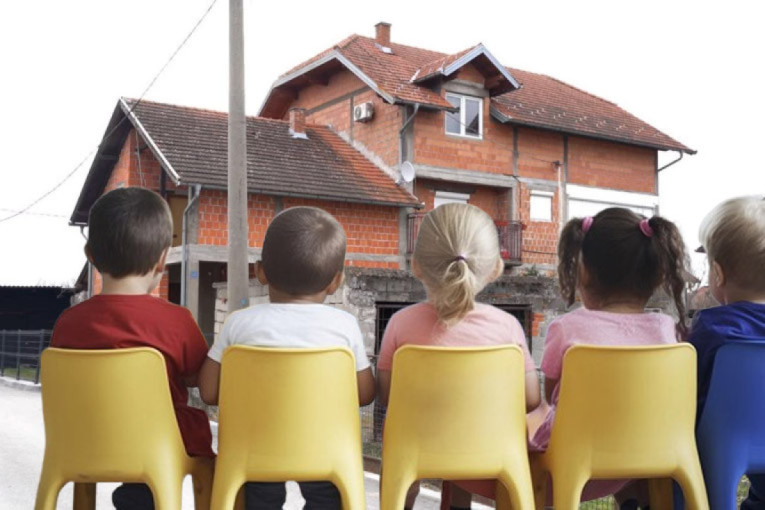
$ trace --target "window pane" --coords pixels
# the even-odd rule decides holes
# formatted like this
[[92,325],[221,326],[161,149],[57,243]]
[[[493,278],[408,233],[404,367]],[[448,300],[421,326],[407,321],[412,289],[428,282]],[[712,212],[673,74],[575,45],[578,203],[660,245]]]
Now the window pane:
[[472,136],[481,136],[480,129],[480,101],[478,100],[465,98],[465,134]]
[[552,199],[553,197],[545,195],[536,195],[532,193],[530,200],[530,216],[531,220],[540,221],[552,221]]
[[440,191],[436,191],[434,199],[434,208],[447,203],[458,203],[467,204],[470,197],[470,194],[457,193]]
[[456,96],[447,95],[446,98],[452,106],[454,106],[458,108],[457,112],[453,113],[449,112],[446,112],[446,132],[453,134],[460,134],[460,113],[459,109],[460,105],[460,98]]

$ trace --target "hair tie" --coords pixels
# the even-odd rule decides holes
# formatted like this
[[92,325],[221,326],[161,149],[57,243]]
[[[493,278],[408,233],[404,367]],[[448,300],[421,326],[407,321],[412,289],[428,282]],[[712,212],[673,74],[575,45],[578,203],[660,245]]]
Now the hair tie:
[[641,231],[645,236],[649,238],[653,237],[654,233],[654,231],[650,225],[649,223],[649,219],[645,218],[639,222],[639,227]]
[[591,216],[587,216],[589,217],[585,217],[582,221],[582,232],[586,234],[591,227],[594,220],[595,219]]
[[453,260],[453,262],[456,262],[463,261],[467,262],[467,259],[465,255],[459,254],[461,255],[457,255]]

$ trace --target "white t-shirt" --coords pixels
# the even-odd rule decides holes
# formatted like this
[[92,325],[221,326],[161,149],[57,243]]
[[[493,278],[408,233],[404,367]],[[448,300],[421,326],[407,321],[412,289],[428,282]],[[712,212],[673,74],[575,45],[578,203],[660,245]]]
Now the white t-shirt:
[[344,311],[322,304],[300,304],[268,303],[253,306],[233,313],[227,318],[219,335],[208,353],[208,357],[220,363],[225,348],[232,345],[245,345],[280,348],[304,348],[347,347],[353,352],[357,372],[369,368],[370,364],[363,343],[362,335],[356,318]]

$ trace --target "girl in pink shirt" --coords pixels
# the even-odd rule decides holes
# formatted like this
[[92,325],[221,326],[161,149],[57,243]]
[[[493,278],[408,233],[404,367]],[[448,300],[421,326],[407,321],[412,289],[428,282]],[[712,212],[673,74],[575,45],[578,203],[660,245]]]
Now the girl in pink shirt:
[[[558,271],[561,290],[569,305],[573,304],[578,289],[584,307],[563,315],[549,324],[541,368],[545,378],[545,395],[552,408],[531,440],[530,451],[544,451],[547,447],[554,421],[564,354],[572,346],[577,344],[600,345],[646,345],[670,343],[683,338],[687,331],[684,321],[685,307],[682,298],[688,264],[688,257],[679,231],[673,223],[659,216],[647,219],[627,209],[609,208],[592,217],[574,219],[568,222],[561,233],[558,249],[559,261]],[[651,294],[661,287],[672,298],[681,321],[677,325],[669,315],[644,311]],[[590,481],[584,489],[582,500],[589,500],[615,493],[624,487],[628,481]],[[637,490],[625,490],[623,494],[616,494],[622,509],[638,509]]]
[[[400,347],[408,344],[446,346],[471,346],[517,344],[523,349],[525,360],[525,392],[527,409],[536,409],[540,400],[540,390],[534,364],[529,353],[523,329],[514,317],[492,306],[475,302],[475,295],[501,274],[504,266],[500,255],[496,226],[490,217],[477,207],[465,204],[444,204],[427,214],[422,221],[412,259],[412,272],[425,285],[428,301],[404,308],[392,317],[385,331],[377,366],[378,397],[385,406],[389,397],[393,353]],[[470,493],[455,490],[452,499],[453,508],[470,508]],[[406,508],[412,508],[420,485],[414,484],[407,497]]]

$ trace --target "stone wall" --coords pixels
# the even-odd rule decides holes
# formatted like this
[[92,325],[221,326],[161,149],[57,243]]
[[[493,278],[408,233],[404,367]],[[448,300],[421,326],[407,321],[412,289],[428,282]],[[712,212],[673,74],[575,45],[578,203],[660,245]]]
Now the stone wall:
[[[377,303],[414,303],[426,300],[425,291],[421,283],[413,277],[409,271],[346,267],[346,279],[341,288],[333,295],[328,297],[327,303],[349,312],[358,319],[368,354],[374,354],[376,335]],[[541,360],[544,334],[550,321],[566,311],[565,304],[560,298],[555,280],[547,275],[526,275],[506,274],[483,290],[478,297],[479,301],[497,305],[531,305],[532,352],[537,365]],[[218,334],[227,315],[226,283],[215,284],[216,293],[215,333]],[[267,288],[250,279],[250,305],[268,302]]]

